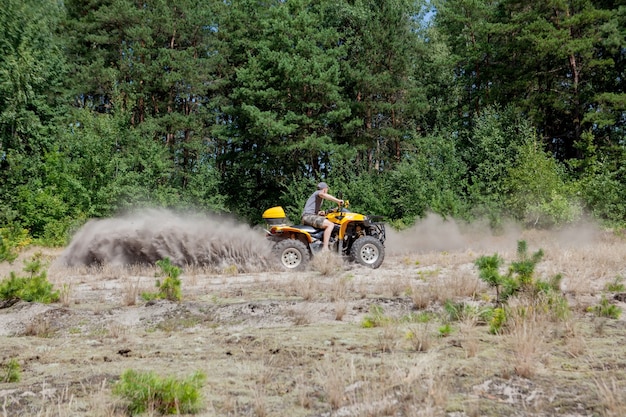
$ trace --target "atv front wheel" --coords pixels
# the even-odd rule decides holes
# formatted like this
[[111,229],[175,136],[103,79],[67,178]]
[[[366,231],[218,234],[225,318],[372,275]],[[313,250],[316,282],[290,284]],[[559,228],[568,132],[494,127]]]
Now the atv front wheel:
[[383,262],[385,253],[383,244],[376,238],[372,236],[365,236],[357,239],[352,245],[350,253],[352,260],[353,260],[362,265],[375,269],[379,267]]
[[289,270],[303,270],[309,262],[310,254],[306,245],[301,241],[294,239],[285,239],[278,242],[273,248],[273,252],[278,258],[279,265],[283,268]]

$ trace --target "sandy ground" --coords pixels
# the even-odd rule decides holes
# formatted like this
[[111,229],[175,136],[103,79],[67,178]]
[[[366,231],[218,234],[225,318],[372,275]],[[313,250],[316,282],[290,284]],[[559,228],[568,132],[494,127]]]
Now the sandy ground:
[[[229,259],[203,268],[186,268],[182,275],[183,300],[144,302],[140,293],[155,291],[156,268],[125,267],[111,262],[97,268],[62,264],[71,249],[76,257],[76,242],[64,249],[29,248],[14,264],[0,264],[0,277],[6,277],[10,271],[20,271],[25,259],[40,251],[49,263],[48,278],[61,293],[61,302],[49,305],[21,302],[0,310],[0,364],[15,360],[21,365],[20,382],[0,382],[0,413],[5,416],[126,416],[124,400],[112,394],[111,387],[125,370],[152,371],[160,375],[184,378],[199,370],[206,375],[201,416],[626,416],[626,322],[623,314],[618,320],[600,317],[590,312],[603,296],[620,308],[626,307],[616,292],[606,292],[607,284],[622,282],[626,242],[619,236],[588,226],[555,232],[523,232],[515,228],[494,236],[432,217],[404,233],[390,233],[384,265],[375,271],[329,258],[300,274],[263,269],[264,262],[252,263],[247,251],[255,245],[244,239],[243,252],[227,250]],[[572,315],[560,321],[534,320],[505,334],[493,335],[476,316],[451,322],[442,307],[446,300],[480,306],[491,306],[495,292],[480,281],[474,263],[479,256],[498,253],[508,261],[513,260],[518,240],[526,240],[531,251],[543,248],[545,255],[536,272],[539,277],[563,274],[562,288]],[[239,252],[248,256],[242,267],[237,267]],[[367,321],[376,321],[375,327],[364,326]]]

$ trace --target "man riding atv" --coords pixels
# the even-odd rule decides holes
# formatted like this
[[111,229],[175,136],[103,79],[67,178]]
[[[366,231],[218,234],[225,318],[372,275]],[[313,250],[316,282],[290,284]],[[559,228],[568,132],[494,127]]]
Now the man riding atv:
[[323,242],[323,250],[329,250],[329,242],[334,226],[334,224],[325,217],[326,213],[321,210],[322,200],[324,199],[335,202],[340,206],[344,205],[344,201],[329,194],[328,193],[329,186],[324,182],[320,182],[317,187],[317,190],[308,198],[303,211],[301,220],[303,224],[312,226],[318,229],[324,229]]
[[[288,224],[284,208],[277,206],[266,210],[262,215],[267,224],[267,237],[272,245],[272,250],[280,267],[289,270],[304,269],[312,256],[326,249],[349,260],[374,269],[380,267],[385,257],[384,243],[386,238],[385,227],[381,216],[371,216],[355,213],[348,210],[349,202],[327,194],[328,186],[324,183],[320,183],[305,205],[302,222],[309,224],[293,225]],[[337,206],[325,212],[320,211],[323,198],[336,202]]]

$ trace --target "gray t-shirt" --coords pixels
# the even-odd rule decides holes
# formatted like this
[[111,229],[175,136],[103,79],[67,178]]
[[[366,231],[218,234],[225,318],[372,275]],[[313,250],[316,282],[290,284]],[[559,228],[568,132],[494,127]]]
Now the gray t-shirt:
[[310,196],[305,205],[302,215],[307,214],[316,214],[320,211],[322,202],[323,199],[318,194],[323,190],[317,190]]

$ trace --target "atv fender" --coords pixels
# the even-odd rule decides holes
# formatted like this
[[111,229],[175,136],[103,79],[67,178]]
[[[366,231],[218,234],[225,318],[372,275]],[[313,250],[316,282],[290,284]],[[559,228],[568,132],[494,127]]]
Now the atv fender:
[[297,227],[291,226],[275,226],[270,229],[270,233],[273,235],[281,234],[287,236],[292,233],[297,233],[297,234],[305,236],[308,243],[312,243],[313,239],[308,231]]

